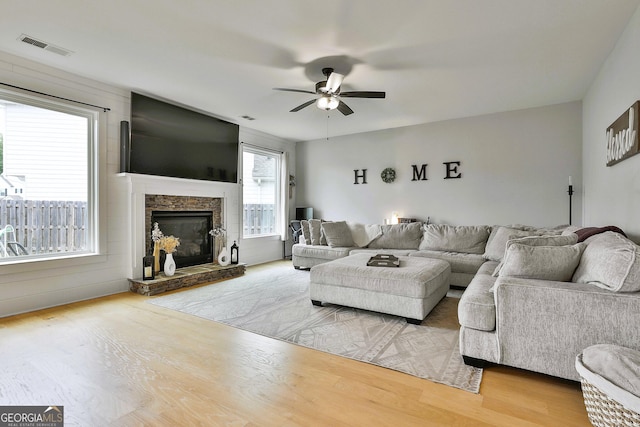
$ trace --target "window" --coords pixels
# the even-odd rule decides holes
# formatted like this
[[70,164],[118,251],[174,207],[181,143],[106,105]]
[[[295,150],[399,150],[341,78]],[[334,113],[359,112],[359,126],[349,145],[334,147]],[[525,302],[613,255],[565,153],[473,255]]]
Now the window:
[[281,232],[280,220],[280,181],[282,162],[282,153],[243,145],[243,238],[277,235]]
[[96,131],[98,114],[95,112],[0,90],[0,263],[29,259],[53,258],[84,253],[94,253],[96,249],[95,191],[94,187]]

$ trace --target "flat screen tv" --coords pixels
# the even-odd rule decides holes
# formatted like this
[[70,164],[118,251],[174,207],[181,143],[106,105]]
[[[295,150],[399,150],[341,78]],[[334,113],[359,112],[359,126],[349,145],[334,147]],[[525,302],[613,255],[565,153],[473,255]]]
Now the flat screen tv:
[[129,172],[134,173],[193,179],[237,183],[239,137],[239,126],[195,111],[132,92],[131,97],[131,112]]

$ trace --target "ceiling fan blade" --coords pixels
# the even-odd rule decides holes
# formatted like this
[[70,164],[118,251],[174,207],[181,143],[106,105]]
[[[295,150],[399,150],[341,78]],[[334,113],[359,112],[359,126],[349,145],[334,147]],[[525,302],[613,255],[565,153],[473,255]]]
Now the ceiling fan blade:
[[351,91],[349,92],[344,92],[340,93],[341,98],[342,97],[367,98],[383,98],[387,97],[385,92],[371,91]]
[[337,108],[342,114],[346,116],[354,113],[354,111],[344,103],[345,102],[340,101]]
[[311,91],[305,90],[296,89],[284,88],[273,88],[273,90],[284,91],[293,92],[306,93],[310,94],[314,94],[316,93]]
[[325,88],[327,92],[333,94],[337,92],[344,78],[344,75],[334,72],[332,72],[328,78],[327,83]]
[[296,112],[316,102],[316,99],[312,99],[312,100],[306,102],[292,109],[290,112]]

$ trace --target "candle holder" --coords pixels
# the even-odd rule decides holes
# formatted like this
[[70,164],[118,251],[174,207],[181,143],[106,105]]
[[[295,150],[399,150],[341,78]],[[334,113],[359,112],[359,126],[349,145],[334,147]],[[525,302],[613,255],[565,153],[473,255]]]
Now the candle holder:
[[148,255],[143,257],[143,280],[153,280],[155,277],[155,267],[154,269],[155,257],[151,254]]
[[567,194],[568,192],[569,198],[569,225],[572,225],[572,196],[574,192],[573,187],[571,184],[569,184]]

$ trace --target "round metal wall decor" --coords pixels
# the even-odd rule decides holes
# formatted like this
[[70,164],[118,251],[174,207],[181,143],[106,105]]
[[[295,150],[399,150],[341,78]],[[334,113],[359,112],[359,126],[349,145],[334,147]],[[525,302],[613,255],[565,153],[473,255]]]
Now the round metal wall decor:
[[392,168],[386,168],[381,172],[381,177],[382,181],[386,183],[390,183],[394,182],[396,177],[396,173],[394,169]]

